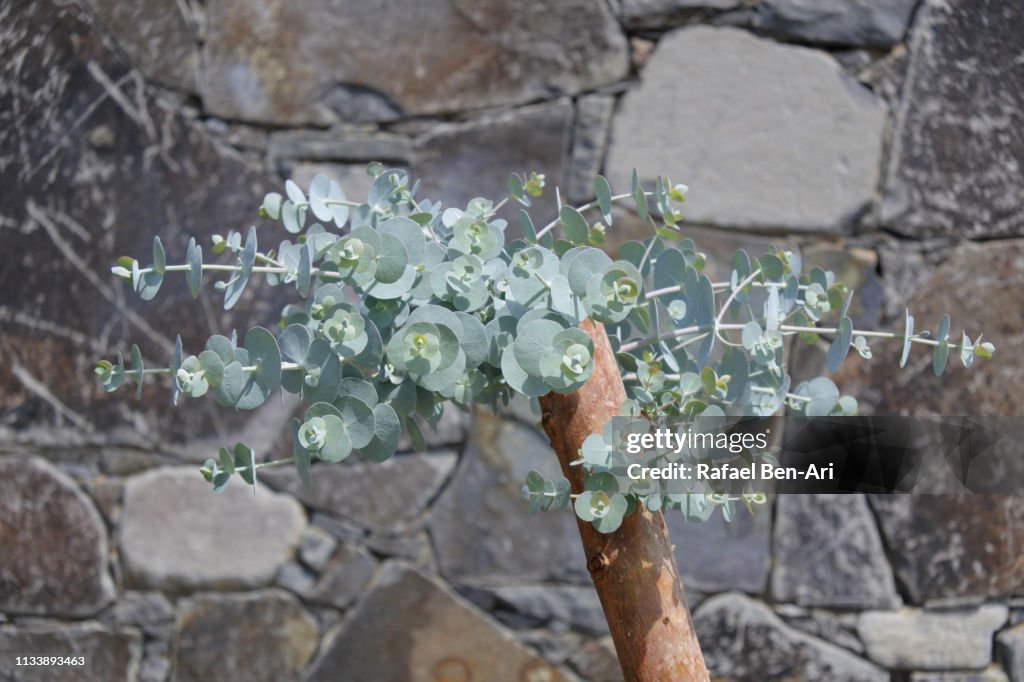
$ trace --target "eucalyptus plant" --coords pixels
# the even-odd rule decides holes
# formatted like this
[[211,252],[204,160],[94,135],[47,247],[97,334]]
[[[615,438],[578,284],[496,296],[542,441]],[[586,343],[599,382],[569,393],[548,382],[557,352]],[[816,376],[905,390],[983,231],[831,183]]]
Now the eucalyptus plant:
[[[908,310],[903,334],[855,329],[848,312],[853,292],[828,271],[804,265],[796,252],[775,248],[753,257],[741,249],[734,252],[728,279],[712,281],[705,256],[680,228],[687,188],[660,177],[646,190],[634,170],[630,190],[615,195],[604,176],[594,180],[594,201],[575,208],[557,199],[557,218],[537,229],[526,208],[545,191],[544,175],[511,174],[506,197],[498,202],[476,197],[462,209],[421,198],[404,171],[369,164],[372,185],[365,200],[350,200],[339,184],[319,174],[306,190],[288,180],[284,194],[268,193],[259,209],[261,227],[214,237],[211,250],[222,262],[209,264],[195,238],[188,242],[183,263],[169,265],[160,238],[154,238],[150,265],[125,256],[112,270],[146,301],[156,296],[167,273],[183,273],[193,297],[198,296],[206,273],[225,277],[213,284],[227,310],[235,305],[254,274],[295,293],[274,330],[256,327],[239,336],[211,336],[202,348],[185,352],[179,335],[169,367],[147,368],[136,345],[126,366],[123,356],[98,362],[95,371],[107,392],[131,380],[140,392],[147,375],[170,374],[173,403],[210,394],[218,404],[238,410],[254,410],[279,389],[299,396],[307,407],[291,425],[291,456],[261,459],[249,445],[238,443],[205,462],[201,474],[220,492],[236,474],[253,486],[262,467],[292,464],[308,486],[312,461],[339,462],[355,454],[377,463],[394,455],[404,430],[417,450],[426,448],[415,415],[435,427],[447,404],[467,411],[475,402],[500,409],[517,393],[533,399],[551,392],[571,393],[588,381],[594,366],[594,342],[578,325],[587,318],[604,324],[630,394],[620,411],[624,416],[692,420],[729,414],[769,416],[783,409],[806,416],[853,415],[858,405],[825,375],[793,386],[784,357],[789,336],[811,344],[830,337],[825,368],[835,373],[851,350],[870,359],[870,341],[889,339],[903,343],[902,367],[914,345],[931,348],[935,375],[942,375],[952,350],[968,368],[976,357],[992,357],[993,344],[964,335],[954,343],[947,314],[933,333],[918,331]],[[610,427],[586,440],[576,463],[588,472],[584,491],[573,496],[568,480],[530,472],[521,488],[532,512],[570,506],[600,532],[613,532],[635,508],[676,509],[692,520],[706,520],[717,506],[730,519],[738,502],[749,506],[765,500],[761,494],[723,495],[708,489],[670,494],[611,475]],[[616,203],[626,203],[652,230],[646,239],[624,243],[615,260],[599,247],[613,222]],[[499,212],[509,203],[519,203],[516,240]],[[258,245],[279,227],[292,236],[266,251]]]

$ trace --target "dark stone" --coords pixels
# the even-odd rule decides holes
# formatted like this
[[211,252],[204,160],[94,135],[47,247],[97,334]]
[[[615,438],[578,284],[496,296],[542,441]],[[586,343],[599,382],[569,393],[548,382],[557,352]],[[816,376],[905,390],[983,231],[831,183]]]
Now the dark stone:
[[675,559],[688,595],[688,602],[692,608],[696,603],[689,594],[692,589],[698,592],[714,592],[737,590],[755,594],[763,592],[769,575],[772,515],[771,505],[755,507],[753,515],[744,510],[731,522],[726,522],[720,514],[715,514],[706,522],[688,522],[678,513],[667,511],[665,517],[675,549]]
[[[78,682],[82,680],[135,681],[141,655],[141,637],[136,630],[107,628],[91,622],[81,624],[59,625],[0,626],[0,678],[7,680],[44,680],[48,682]],[[85,666],[51,666],[35,669],[15,666],[15,656],[72,656],[85,658]]]
[[332,558],[326,565],[317,580],[299,595],[309,602],[329,606],[339,609],[347,608],[363,591],[375,572],[378,563],[363,549],[346,543],[341,545]]
[[320,465],[314,467],[312,490],[305,489],[294,470],[278,470],[263,477],[271,484],[294,495],[306,505],[353,522],[364,528],[383,533],[394,533],[408,528],[416,524],[452,471],[456,462],[456,455],[450,451],[422,455],[400,455],[382,463],[360,462]]
[[[902,309],[908,306],[915,319],[916,329],[936,329],[944,314],[951,314],[950,343],[959,343],[963,329],[975,340],[980,332],[998,347],[995,357],[988,361],[977,359],[970,369],[962,367],[958,351],[951,351],[945,374],[940,379],[934,376],[930,348],[914,345],[906,368],[898,370],[901,348],[899,341],[871,343],[874,358],[866,361],[852,353],[834,379],[842,392],[858,397],[862,414],[973,415],[1012,415],[1018,412],[1019,396],[1017,386],[1024,371],[1024,355],[1012,352],[1013,342],[1024,328],[1024,311],[1011,296],[994,296],[992,292],[1012,292],[1024,286],[1024,239],[979,245],[965,245],[944,254],[944,262],[931,270],[920,284],[906,284],[908,296],[900,307],[901,315],[888,326],[899,333],[903,328]],[[893,268],[888,267],[883,253],[883,280]]]
[[1024,625],[1018,625],[1001,632],[996,638],[996,648],[998,657],[1009,674],[1011,682],[1019,682],[1024,681]]
[[462,208],[474,197],[486,197],[496,201],[508,194],[508,178],[511,173],[536,171],[546,176],[545,197],[534,200],[534,208],[529,211],[535,222],[542,220],[544,211],[554,214],[554,186],[565,186],[569,166],[568,159],[573,123],[573,108],[568,100],[560,100],[554,103],[525,107],[505,114],[484,116],[465,123],[438,125],[417,141],[413,175],[422,179],[420,196]]
[[1024,511],[1018,498],[996,495],[937,495],[885,496],[877,495],[871,501],[876,510],[897,578],[914,603],[973,598],[982,599],[1024,594],[1024,561],[1019,547],[1024,546]]
[[526,649],[510,634],[453,594],[439,582],[401,564],[391,563],[382,567],[373,590],[360,603],[355,612],[339,632],[324,644],[321,655],[308,675],[310,682],[344,679],[384,682],[404,682],[415,679],[460,680],[543,680],[558,682],[567,679],[560,672]]
[[607,637],[589,643],[571,656],[570,663],[581,676],[590,682],[624,682],[624,677],[611,638]]
[[194,29],[196,20],[188,3],[172,3],[150,0],[126,3],[115,0],[88,0],[88,4],[131,61],[148,79],[187,92],[195,92],[197,88],[197,75],[199,64],[199,51]]
[[[168,361],[175,332],[181,331],[186,349],[197,350],[208,335],[265,321],[276,304],[273,296],[254,284],[237,310],[199,314],[182,277],[168,276],[155,301],[144,303],[108,270],[121,254],[149,261],[153,236],[160,233],[171,263],[181,258],[190,235],[208,248],[212,233],[247,228],[270,182],[214,144],[196,125],[185,120],[148,89],[93,25],[91,15],[76,5],[45,0],[10,5],[0,32],[0,212],[5,230],[16,235],[18,256],[0,262],[0,291],[20,292],[1,305],[0,413],[5,424],[19,429],[54,422],[120,439],[126,432],[145,433],[145,448],[159,442],[165,447],[211,433],[214,416],[229,431],[248,415],[211,410],[209,401],[187,401],[172,413],[168,381],[148,381],[141,403],[132,399],[128,389],[106,396],[90,372],[94,361],[138,342],[150,367]],[[205,295],[212,295],[208,277]]]
[[[407,137],[388,133],[369,133],[357,130],[344,129],[330,132],[312,131],[286,131],[271,134],[268,143],[268,159],[272,165],[284,159],[299,159],[309,161],[325,161],[366,162],[370,161],[408,163],[412,150],[412,143]],[[355,196],[359,200],[365,197]]]
[[772,596],[774,600],[812,606],[889,608],[900,604],[891,568],[885,558],[885,554],[874,518],[864,497],[857,495],[825,495],[792,494],[778,496],[774,537],[775,566],[772,576]]
[[615,104],[615,96],[600,94],[580,96],[576,104],[576,117],[574,126],[568,183],[566,193],[569,201],[578,204],[584,203],[594,197],[593,183],[596,176],[601,170],[608,142],[609,129]]
[[178,621],[178,635],[174,652],[176,680],[180,682],[205,682],[212,679],[282,682],[301,679],[303,671],[316,649],[317,639],[316,623],[294,598],[278,590],[237,594],[206,594],[187,599],[181,603]]
[[146,635],[156,638],[164,638],[173,624],[175,617],[174,607],[161,592],[152,592],[125,591],[112,609],[104,614],[104,620],[108,620],[117,625],[130,625],[139,627]]
[[549,3],[490,0],[468,4],[449,0],[403,0],[382,11],[379,5],[348,0],[301,5],[281,4],[271,10],[258,0],[213,3],[208,9],[202,93],[205,107],[218,116],[285,125],[329,123],[338,120],[389,120],[398,115],[424,115],[524,103],[561,94],[573,94],[618,80],[628,72],[627,42],[607,3],[582,0]]
[[836,45],[852,45],[872,47],[887,47],[901,40],[906,30],[917,0],[765,0],[757,6],[754,25],[759,31],[788,40]]
[[785,624],[763,604],[738,594],[726,594],[707,599],[695,613],[695,627],[712,679],[739,682],[787,682],[791,680],[828,680],[832,682],[888,682],[889,676],[887,672],[841,648],[803,633]]
[[[95,614],[115,598],[115,590],[107,569],[108,548],[106,529],[95,507],[70,479],[44,460],[37,458],[3,457],[0,461],[0,554],[0,610],[13,614],[56,615],[79,617]],[[0,651],[14,651],[0,647]]]
[[623,20],[627,27],[633,29],[642,29],[663,30],[668,27],[680,25],[703,10],[721,11],[734,9],[740,6],[742,0],[622,0],[622,12]]
[[780,604],[775,607],[776,613],[788,624],[816,637],[826,640],[858,654],[864,654],[864,647],[857,634],[857,614],[852,612],[828,611],[821,609],[808,609],[788,604]]
[[[1024,71],[1018,67],[1024,53],[1019,37],[1024,31],[1024,11],[1016,0],[927,0],[918,13],[912,33],[907,81],[897,115],[882,206],[882,223],[899,233],[919,237],[940,235],[967,238],[1008,236],[1024,234],[1024,185],[1020,182],[1021,160],[1024,156],[1024,109],[1021,105],[1024,88]],[[970,64],[970,77],[964,79],[961,66]]]
[[490,606],[488,610],[493,611],[497,617],[502,618],[501,611],[512,611],[521,619],[518,627],[549,627],[553,622],[563,624],[584,633],[594,635],[607,634],[608,628],[600,602],[592,586],[510,585],[483,589],[489,596]]
[[535,469],[551,479],[560,475],[557,459],[541,434],[523,425],[478,412],[474,419],[470,443],[450,484],[435,505],[429,526],[442,572],[448,579],[495,584],[510,580],[534,582],[557,581],[583,582],[588,580],[573,514],[569,510],[530,515],[520,490],[528,470]]

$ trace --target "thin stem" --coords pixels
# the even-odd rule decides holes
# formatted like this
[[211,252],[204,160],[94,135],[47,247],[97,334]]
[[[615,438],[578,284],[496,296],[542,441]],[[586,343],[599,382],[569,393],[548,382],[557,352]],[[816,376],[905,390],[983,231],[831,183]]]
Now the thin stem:
[[640,340],[624,344],[620,347],[618,352],[623,353],[628,353],[647,345],[656,340],[661,339],[670,339],[710,329],[709,325],[696,325],[673,330],[662,334],[658,337],[652,335]]
[[[556,218],[535,234],[538,240],[553,229],[559,222],[559,218]],[[599,205],[596,199],[577,208],[580,213],[596,207]],[[626,193],[610,197],[612,203],[632,197],[632,193]],[[653,196],[654,192],[648,191],[644,191],[644,197]]]
[[715,320],[714,327],[714,333],[724,344],[737,347],[742,344],[736,344],[726,339],[720,331],[722,329],[721,324],[722,319],[732,302],[736,297],[746,286],[761,274],[763,269],[759,268],[754,271],[734,288],[723,304]]

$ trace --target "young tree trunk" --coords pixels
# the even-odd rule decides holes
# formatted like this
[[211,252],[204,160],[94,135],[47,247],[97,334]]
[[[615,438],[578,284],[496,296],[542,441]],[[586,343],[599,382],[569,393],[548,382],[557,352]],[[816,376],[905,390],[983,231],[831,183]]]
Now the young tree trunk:
[[[705,682],[709,679],[675,564],[671,544],[662,514],[641,509],[625,518],[620,528],[612,534],[601,534],[588,522],[577,520],[589,571],[601,602],[627,682]],[[603,429],[608,420],[616,414],[626,397],[621,375],[603,327],[588,320],[580,326],[594,340],[594,371],[588,382],[575,392],[567,395],[552,393],[540,398],[543,425],[575,494],[583,490],[581,467],[570,467],[586,437]]]

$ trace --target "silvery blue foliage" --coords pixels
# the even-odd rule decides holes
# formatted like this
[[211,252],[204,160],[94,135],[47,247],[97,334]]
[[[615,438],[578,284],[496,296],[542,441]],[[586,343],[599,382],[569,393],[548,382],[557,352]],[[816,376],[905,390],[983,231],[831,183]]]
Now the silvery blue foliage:
[[[714,282],[705,271],[705,257],[679,229],[686,188],[659,177],[652,192],[642,188],[635,172],[629,192],[616,196],[603,176],[594,181],[595,202],[577,208],[560,204],[557,219],[538,230],[524,208],[518,212],[515,237],[499,211],[511,201],[526,207],[544,191],[544,176],[512,174],[505,200],[472,199],[463,209],[417,198],[405,172],[370,164],[372,185],[364,202],[350,201],[340,185],[321,174],[305,190],[289,180],[284,194],[267,194],[260,208],[262,227],[215,237],[211,253],[231,256],[229,264],[207,264],[195,239],[189,241],[183,265],[167,265],[163,244],[155,238],[151,266],[123,257],[112,270],[147,300],[155,297],[166,273],[183,272],[194,297],[206,272],[227,277],[214,285],[228,310],[238,302],[253,274],[265,276],[271,285],[294,288],[297,302],[285,306],[277,332],[256,326],[242,337],[212,336],[201,350],[186,355],[179,337],[170,368],[145,368],[137,347],[132,347],[131,363],[100,361],[95,368],[104,389],[112,392],[130,378],[140,390],[146,374],[171,374],[173,401],[211,395],[218,404],[237,409],[256,409],[278,388],[299,396],[309,407],[291,424],[292,457],[258,463],[252,449],[241,443],[205,463],[202,473],[219,492],[235,473],[254,486],[258,468],[293,463],[308,485],[311,461],[340,462],[355,453],[379,463],[395,453],[403,429],[422,448],[416,416],[435,426],[447,403],[466,410],[474,403],[505,406],[516,392],[531,397],[575,391],[589,379],[594,365],[594,343],[578,326],[585,319],[604,323],[630,394],[620,413],[631,417],[700,419],[729,414],[770,415],[784,408],[806,416],[855,414],[856,402],[825,376],[792,387],[783,356],[788,335],[814,344],[822,333],[833,338],[826,365],[834,372],[851,349],[870,358],[869,337],[903,339],[905,364],[912,343],[931,346],[936,375],[944,369],[950,349],[958,349],[964,366],[992,354],[993,345],[964,335],[960,345],[950,343],[948,316],[934,334],[915,334],[909,311],[905,335],[855,330],[847,313],[852,293],[828,271],[804,267],[796,253],[775,249],[755,257],[737,250],[727,280]],[[639,485],[624,487],[610,472],[608,431],[588,437],[578,462],[588,473],[584,490],[574,496],[566,479],[549,480],[531,471],[522,489],[532,511],[569,506],[603,533],[616,530],[625,515],[641,504],[652,510],[679,509],[690,519],[703,520],[719,505],[729,519],[738,500],[749,506],[763,501],[763,495],[724,496],[708,491],[669,495]],[[612,204],[626,200],[651,225],[651,237],[623,245],[616,260],[597,247],[612,224]],[[276,222],[291,238],[261,252],[259,234],[273,234]]]

